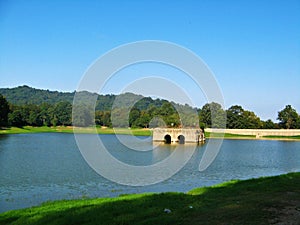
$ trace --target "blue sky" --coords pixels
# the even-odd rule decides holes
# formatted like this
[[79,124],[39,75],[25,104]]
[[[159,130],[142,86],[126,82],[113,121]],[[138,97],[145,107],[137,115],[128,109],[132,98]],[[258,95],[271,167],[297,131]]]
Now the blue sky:
[[[173,42],[189,49],[201,57],[214,73],[223,93],[226,107],[236,104],[242,105],[246,109],[253,111],[263,119],[276,119],[278,110],[283,109],[285,105],[290,104],[300,113],[300,1],[289,0],[285,1],[240,1],[236,0],[188,1],[76,1],[29,1],[0,0],[0,87],[13,87],[25,84],[38,88],[65,91],[72,91],[76,89],[81,78],[88,67],[100,56],[111,49],[129,42],[145,40],[160,40]],[[199,107],[206,103],[203,95],[193,88],[188,88],[192,96],[200,96],[196,104]],[[113,85],[107,87],[104,92],[118,92],[117,87],[122,85],[122,79],[118,80],[116,75]],[[127,80],[133,79],[134,75],[127,73]],[[183,77],[180,83],[190,83]],[[168,74],[170,80],[173,80],[172,74]]]

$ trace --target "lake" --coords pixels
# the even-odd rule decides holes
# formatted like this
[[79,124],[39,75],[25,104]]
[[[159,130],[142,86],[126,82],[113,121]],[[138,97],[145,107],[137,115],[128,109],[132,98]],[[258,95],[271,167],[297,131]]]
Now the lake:
[[[203,173],[198,170],[199,163],[207,144],[197,146],[193,155],[184,168],[169,179],[153,185],[136,187],[117,184],[104,178],[91,169],[83,158],[76,144],[74,134],[52,133],[40,133],[36,134],[0,135],[0,212],[37,205],[43,202],[51,200],[118,196],[122,194],[148,192],[163,192],[176,191],[185,192],[200,186],[208,186],[234,179],[244,179],[281,174],[291,172],[300,171],[300,142],[292,141],[250,140],[224,140],[219,153],[211,165]],[[121,144],[114,135],[99,135],[104,144],[115,158],[132,165],[149,165],[162,160],[170,155],[174,149],[173,145],[161,145],[154,151],[147,151],[141,152],[131,151]],[[143,148],[152,146],[151,137],[138,137],[144,141]],[[133,136],[123,136],[126,140],[135,140]],[[90,134],[82,134],[88,138]],[[214,139],[208,141],[214,142]]]

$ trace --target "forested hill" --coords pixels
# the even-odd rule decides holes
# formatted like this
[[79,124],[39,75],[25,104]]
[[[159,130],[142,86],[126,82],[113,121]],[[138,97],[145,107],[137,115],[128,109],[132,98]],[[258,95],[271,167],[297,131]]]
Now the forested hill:
[[[25,85],[13,88],[0,88],[0,93],[5,97],[8,102],[14,105],[25,105],[30,104],[39,105],[43,103],[55,104],[61,102],[67,102],[72,103],[75,92],[64,92],[45,90],[33,88]],[[110,110],[112,104],[115,98],[115,95],[99,95],[98,98],[97,110]],[[87,92],[86,92],[86,95],[97,95]]]
[[[198,123],[202,127],[208,127],[221,128],[225,127],[233,129],[273,129],[277,128],[292,129],[300,129],[300,116],[296,110],[290,105],[278,112],[278,117],[279,123],[274,123],[272,120],[262,121],[254,112],[243,109],[241,105],[234,105],[227,109],[223,109],[219,103],[206,103],[201,109],[193,108],[188,105],[182,105],[162,99],[154,99],[131,93],[127,93],[119,95],[100,95],[86,91],[78,93],[80,97],[80,107],[75,107],[72,104],[75,92],[61,92],[37,89],[26,86],[21,86],[14,88],[0,88],[0,126],[23,126],[27,125],[36,126],[47,126],[66,125],[87,126],[95,124],[102,126],[127,127],[155,127],[159,126],[176,127],[195,127]],[[95,110],[88,106],[87,102],[92,99],[97,99]],[[74,107],[77,116],[72,119],[72,111]],[[116,123],[112,124],[111,117],[113,116]],[[129,115],[126,113],[129,108]],[[131,103],[135,103],[132,107]]]
[[6,97],[7,101],[15,105],[35,104],[38,105],[43,103],[47,103],[54,104],[62,101],[73,102],[74,92],[62,92],[45,90],[37,89],[24,85],[25,86],[21,86],[13,88],[0,88],[0,94],[1,94]]
[[[91,93],[86,91],[78,92],[79,101],[74,109],[77,115],[72,119],[72,105],[75,92],[62,92],[36,89],[26,86],[22,86],[14,88],[0,88],[0,101],[6,102],[5,107],[0,108],[0,113],[3,112],[3,120],[2,125],[21,126],[29,125],[34,126],[47,126],[66,125],[87,126],[91,125],[95,122],[98,125],[104,126],[129,127],[149,127],[150,125],[157,126],[164,123],[167,126],[177,127],[181,124],[188,126],[195,126],[199,121],[197,109],[187,105],[181,105],[161,99],[154,99],[131,93],[126,93],[118,95],[99,95],[95,93]],[[86,103],[96,98],[97,100],[95,109],[93,109]],[[130,112],[128,125],[128,116],[126,113],[129,108]],[[111,118],[113,116],[117,122],[112,123]],[[179,113],[181,113],[181,117],[179,119]],[[154,119],[152,118],[162,118],[160,119]]]
[[[55,104],[62,102],[67,102],[72,103],[75,92],[64,92],[45,90],[33,88],[25,85],[13,88],[0,88],[0,94],[2,94],[10,104],[19,106],[31,104],[36,105],[40,105],[44,103]],[[126,93],[121,96],[118,100],[119,106],[127,106],[134,99],[141,99],[134,105],[141,110],[146,110],[150,106],[161,107],[164,103],[168,102],[167,100],[155,99],[155,100],[149,97],[145,97],[131,93]],[[98,95],[97,98],[96,110],[105,111],[110,111],[115,100],[118,95],[109,94],[105,95],[100,95],[93,93],[87,92],[83,92],[87,97],[93,95]],[[193,110],[192,107],[188,106],[187,105],[183,106],[179,104],[172,103],[173,105],[177,105],[177,107],[181,108],[183,107],[190,110]]]

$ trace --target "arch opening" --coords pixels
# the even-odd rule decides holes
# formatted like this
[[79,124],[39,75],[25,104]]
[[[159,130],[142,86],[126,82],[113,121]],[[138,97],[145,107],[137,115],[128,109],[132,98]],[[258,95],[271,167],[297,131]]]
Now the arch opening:
[[183,135],[179,135],[178,138],[178,143],[181,144],[185,144],[185,137]]
[[164,136],[164,140],[166,144],[171,144],[171,136],[168,134]]

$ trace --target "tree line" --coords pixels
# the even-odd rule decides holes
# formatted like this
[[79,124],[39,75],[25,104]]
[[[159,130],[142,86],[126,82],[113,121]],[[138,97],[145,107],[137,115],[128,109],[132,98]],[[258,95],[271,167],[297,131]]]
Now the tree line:
[[[195,109],[187,105],[181,105],[165,100],[154,100],[148,97],[144,98],[133,94],[127,93],[120,100],[121,103],[114,107],[106,107],[105,110],[95,110],[83,104],[74,109],[69,101],[62,101],[55,103],[29,104],[17,105],[9,103],[4,96],[0,94],[0,127],[11,126],[15,126],[20,127],[28,125],[33,126],[68,126],[72,125],[79,126],[89,126],[95,124],[100,126],[115,127],[125,127],[140,128],[157,127],[161,126],[166,127],[194,127],[199,125],[203,128],[208,127],[220,128],[251,129],[277,129],[281,128],[288,129],[300,129],[300,116],[292,106],[288,105],[278,113],[278,123],[274,123],[272,120],[262,121],[254,112],[243,109],[242,106],[235,105],[225,110],[217,103],[207,103],[200,109]],[[133,97],[136,102],[131,108],[126,108]],[[73,110],[73,122],[72,119],[72,108]]]

